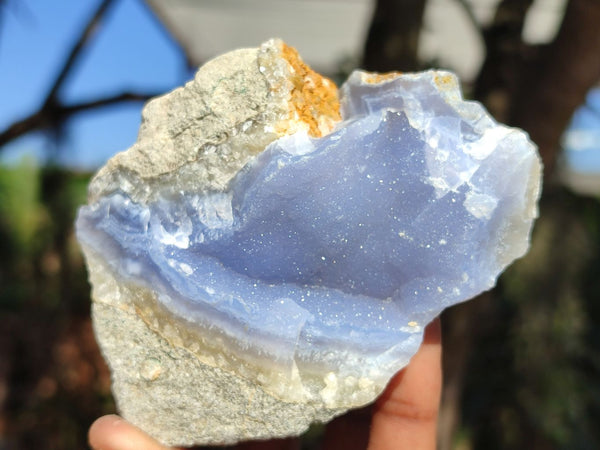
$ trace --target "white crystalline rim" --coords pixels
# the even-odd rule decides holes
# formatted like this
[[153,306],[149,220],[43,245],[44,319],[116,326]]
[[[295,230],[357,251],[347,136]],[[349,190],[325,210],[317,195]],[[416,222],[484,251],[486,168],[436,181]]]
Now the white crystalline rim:
[[[321,373],[315,377],[322,377],[318,391],[302,389],[303,380],[297,369],[292,370],[290,379],[268,376],[268,371],[260,370],[258,378],[263,378],[262,384],[276,395],[287,401],[313,401],[316,393],[326,405],[333,407],[342,406],[357,406],[371,400],[376,394],[382,390],[388,378],[392,376],[394,371],[400,369],[406,362],[398,363],[398,367],[385,369],[385,375],[379,374],[372,379],[358,379],[350,380],[351,376],[339,378],[334,372]],[[480,141],[502,139],[516,132],[512,128],[497,125],[479,104],[462,100],[456,77],[448,72],[432,71],[422,74],[408,74],[382,81],[380,83],[392,83],[401,78],[409,83],[429,79],[432,86],[440,88],[439,80],[444,80],[443,88],[439,90],[445,102],[455,110],[465,121],[474,122],[477,132],[484,134]],[[431,118],[422,113],[422,109],[416,100],[411,102],[409,111],[404,111],[413,127],[425,133],[424,139],[427,141],[435,137],[427,135]],[[539,176],[539,168],[532,166],[531,183],[526,194],[529,201],[528,214],[529,221],[537,216],[537,199],[539,195],[539,186],[535,181]],[[484,217],[490,212],[480,206],[486,204],[485,199],[479,198],[474,194],[465,205],[475,216],[480,215]],[[527,240],[522,234],[515,238],[523,244],[515,246],[515,251],[506,260],[505,265],[510,263],[513,259],[521,256],[527,249]],[[373,85],[367,79],[370,75],[360,72],[354,72],[345,86],[352,82],[365,86]],[[484,159],[488,156],[485,145],[473,145],[469,154],[476,159]],[[415,334],[414,348],[416,349],[422,337],[422,326]],[[446,305],[440,305],[440,310],[429,312],[428,319],[434,318]],[[357,388],[359,393],[349,399],[343,397]],[[300,140],[305,139],[304,135],[300,133],[289,138]],[[251,372],[241,376],[257,376]],[[349,389],[340,389],[345,382]],[[369,395],[360,395],[361,389]],[[411,101],[411,95],[404,98]],[[440,185],[440,189],[447,188]]]

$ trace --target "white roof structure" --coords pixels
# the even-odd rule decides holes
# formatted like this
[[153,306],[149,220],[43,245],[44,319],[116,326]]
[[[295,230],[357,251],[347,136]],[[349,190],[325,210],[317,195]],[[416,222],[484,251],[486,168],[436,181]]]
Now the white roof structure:
[[[330,75],[337,72],[344,59],[359,62],[376,0],[145,0],[183,47],[192,64],[200,65],[215,56],[236,48],[257,46],[272,37],[277,37],[297,48],[304,60],[318,71]],[[441,67],[455,71],[465,83],[474,81],[485,56],[484,44],[472,20],[483,26],[491,23],[499,0],[428,0],[424,16],[419,45],[419,55],[422,61],[433,61]],[[566,134],[565,151],[559,168],[564,182],[577,192],[599,196],[600,182],[598,166],[600,134],[597,129],[581,129],[575,122]],[[547,43],[553,39],[559,27],[567,0],[535,0],[527,15],[523,32],[524,41],[533,44]],[[472,14],[471,19],[464,8],[465,4],[470,6]]]
[[368,0],[147,0],[148,3],[182,45],[192,63],[198,65],[217,55],[236,48],[254,47],[271,38],[280,38],[297,49],[306,61],[319,71],[330,73],[334,72],[342,59],[361,54],[372,12],[372,2]]
[[[190,61],[197,66],[217,55],[240,47],[254,47],[270,38],[277,37],[297,48],[304,59],[317,70],[329,74],[336,72],[341,62],[348,59],[359,61],[375,4],[375,0],[145,0],[184,48]],[[484,58],[483,42],[460,2],[456,0],[428,0],[420,42],[419,54],[424,61],[435,61],[443,68],[454,70],[465,81],[473,81]],[[524,38],[529,42],[547,42],[554,36],[564,9],[565,0],[536,0],[525,23]],[[464,0],[471,8],[477,23],[485,24],[491,21],[499,0]]]

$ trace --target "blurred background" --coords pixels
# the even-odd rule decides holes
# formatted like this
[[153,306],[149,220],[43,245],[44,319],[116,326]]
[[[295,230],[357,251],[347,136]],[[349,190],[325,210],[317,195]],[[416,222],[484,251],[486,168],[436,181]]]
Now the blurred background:
[[[85,268],[72,230],[77,207],[85,202],[88,179],[109,157],[134,143],[144,101],[189,81],[198,66],[217,54],[239,47],[254,47],[271,37],[279,37],[296,47],[310,65],[340,82],[355,68],[408,71],[434,67],[454,70],[461,76],[465,96],[483,102],[498,120],[524,128],[539,146],[545,165],[545,186],[530,253],[504,273],[495,290],[444,312],[444,391],[439,431],[439,449],[600,449],[600,139],[600,0],[301,0],[0,0],[0,449],[85,449],[87,428],[96,417],[114,411],[109,373],[95,343],[89,316],[90,300]],[[304,448],[314,448],[315,429],[304,442]]]

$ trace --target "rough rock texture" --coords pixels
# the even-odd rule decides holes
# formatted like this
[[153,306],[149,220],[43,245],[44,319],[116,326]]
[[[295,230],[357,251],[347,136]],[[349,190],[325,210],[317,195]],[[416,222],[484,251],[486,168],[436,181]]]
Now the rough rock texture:
[[113,372],[115,398],[124,416],[166,444],[184,445],[225,442],[299,434],[313,421],[326,421],[343,411],[371,402],[418,349],[425,325],[445,308],[492,287],[503,269],[526,251],[537,208],[541,166],[535,147],[523,132],[496,124],[478,103],[462,101],[456,78],[447,72],[381,75],[355,72],[340,90],[340,102],[334,85],[305,67],[293,50],[276,40],[256,49],[235,51],[206,64],[186,87],[151,102],[145,109],[139,140],[131,149],[114,157],[90,183],[90,205],[81,209],[76,226],[93,284],[93,317],[99,342]]
[[[118,282],[110,278],[109,271],[96,270],[90,274],[97,300],[92,305],[96,335],[113,373],[113,391],[120,413],[125,417],[167,445],[188,446],[210,443],[222,444],[254,439],[262,439],[301,433],[314,421],[326,422],[345,409],[329,409],[320,404],[284,402],[265,391],[260,384],[201,362],[193,353],[179,345],[171,344],[152,329],[135,310],[131,302],[118,300],[137,295],[124,290],[115,296],[114,287]],[[100,268],[103,264],[97,262],[88,254],[89,267]],[[112,291],[109,296],[98,297],[105,288]]]
[[200,69],[192,81],[166,95],[150,101],[143,110],[142,122],[137,141],[132,148],[115,156],[99,171],[89,189],[89,199],[91,203],[116,190],[126,193],[136,201],[142,202],[170,186],[176,185],[176,190],[213,190],[224,189],[232,176],[255,155],[280,136],[303,130],[316,137],[328,132],[339,118],[336,88],[332,82],[313,72],[301,62],[295,50],[277,41],[272,41],[257,49],[241,49],[226,54],[209,62]]

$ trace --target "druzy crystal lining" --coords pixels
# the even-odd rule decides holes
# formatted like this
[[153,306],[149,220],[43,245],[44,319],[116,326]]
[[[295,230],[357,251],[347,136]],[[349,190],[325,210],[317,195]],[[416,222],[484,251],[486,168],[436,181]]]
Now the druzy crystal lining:
[[455,78],[444,71],[379,79],[357,71],[341,89],[342,120],[331,133],[316,139],[301,131],[274,141],[240,170],[224,190],[163,190],[146,202],[134,202],[125,191],[116,190],[81,210],[77,226],[79,239],[121,283],[148,293],[140,300],[140,311],[160,334],[191,349],[206,362],[253,378],[283,400],[295,401],[317,397],[332,406],[354,406],[369,399],[384,386],[391,375],[408,363],[420,343],[424,326],[444,308],[491,288],[506,265],[526,251],[529,229],[536,214],[540,163],[525,133],[496,124],[477,103],[461,101]]

